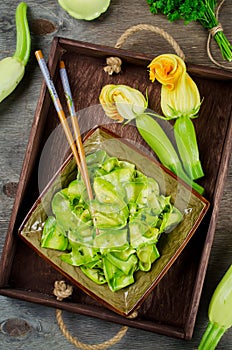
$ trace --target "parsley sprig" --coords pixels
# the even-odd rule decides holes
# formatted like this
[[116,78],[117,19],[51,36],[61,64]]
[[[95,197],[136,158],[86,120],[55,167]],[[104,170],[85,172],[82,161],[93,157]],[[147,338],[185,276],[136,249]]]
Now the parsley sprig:
[[[198,21],[205,28],[209,30],[217,27],[219,24],[216,15],[217,0],[147,0],[151,13],[156,14],[161,13],[167,16],[168,20],[172,22],[178,20],[184,20],[184,23],[187,24],[193,21]],[[232,61],[232,46],[223,31],[219,29],[214,36],[214,38],[220,49],[223,59],[228,61]]]

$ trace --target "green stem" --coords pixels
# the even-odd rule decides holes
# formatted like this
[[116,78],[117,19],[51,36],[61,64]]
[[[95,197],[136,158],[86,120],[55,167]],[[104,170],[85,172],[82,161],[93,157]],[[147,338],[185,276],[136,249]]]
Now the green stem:
[[214,323],[210,322],[209,322],[206,330],[199,345],[198,350],[214,350],[220,340],[226,329],[221,327]]
[[194,180],[204,176],[204,174],[199,157],[199,153],[195,129],[192,121],[190,117],[186,116],[182,116],[177,119],[174,125],[174,133],[179,153],[185,170],[189,177]]
[[23,2],[21,2],[18,6],[16,10],[16,16],[15,14],[16,22],[16,31],[17,35],[16,50],[13,57],[17,58],[20,62],[21,61],[24,66],[26,65],[29,59],[31,46],[31,41],[29,28],[26,14],[27,12],[27,4]]
[[218,45],[220,49],[222,56],[224,59],[230,62],[232,61],[232,46],[225,35],[222,31],[215,33],[214,39]]
[[178,170],[170,165],[169,168],[169,169],[185,182],[190,186],[196,191],[200,194],[203,195],[204,193],[204,188],[202,186],[195,182],[187,176],[185,172],[184,172],[182,168],[178,167]]
[[136,117],[136,125],[139,132],[143,138],[146,142],[151,148],[157,156],[162,164],[174,173],[180,178],[188,184],[195,190],[202,195],[204,192],[204,188],[198,184],[193,181],[185,172],[183,168],[180,160],[170,140],[158,122],[148,115],[146,114],[141,114]]
[[[219,23],[216,17],[215,13],[216,1],[213,1],[205,0],[205,6],[206,10],[204,16],[204,18],[199,18],[198,20],[203,26],[205,28],[209,30],[213,28],[218,26]],[[219,47],[221,52],[222,58],[230,62],[231,60],[232,62],[232,47],[229,41],[223,31],[219,31],[214,35],[214,39]]]

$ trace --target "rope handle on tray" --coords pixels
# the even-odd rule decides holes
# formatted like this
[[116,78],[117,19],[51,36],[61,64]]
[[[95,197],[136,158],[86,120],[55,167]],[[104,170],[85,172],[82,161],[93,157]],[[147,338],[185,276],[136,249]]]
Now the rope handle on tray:
[[[185,56],[182,50],[178,44],[173,37],[160,27],[155,26],[147,24],[138,24],[127,29],[119,38],[116,43],[115,48],[120,48],[131,35],[139,31],[144,30],[150,31],[160,35],[162,37],[170,44],[178,56],[184,60],[185,60]],[[207,52],[208,56],[213,63],[218,66],[231,71],[232,67],[221,64],[214,59],[211,52],[210,48],[210,44],[211,40],[217,32],[223,30],[220,22],[218,26],[209,31],[207,42]],[[114,73],[118,74],[121,70],[122,60],[118,57],[107,57],[106,62],[107,66],[104,67],[104,71],[111,75]],[[218,7],[216,13],[216,17],[218,21],[219,12],[221,7],[225,0],[222,0]]]
[[[126,333],[128,329],[128,327],[127,326],[123,326],[115,336],[108,340],[102,343],[96,344],[87,344],[82,342],[78,340],[78,338],[72,336],[68,330],[63,320],[62,313],[61,309],[57,309],[56,312],[56,316],[57,322],[62,333],[67,339],[67,340],[78,348],[82,350],[103,350],[108,348],[109,347],[114,345],[120,341]],[[65,298],[69,297],[72,293],[73,289],[72,286],[68,285],[63,281],[56,281],[54,286],[54,290],[53,292],[55,296],[56,296],[58,301],[62,301]]]
[[[137,32],[143,30],[150,31],[154,33],[158,34],[166,40],[172,47],[178,56],[184,60],[185,60],[185,56],[182,50],[178,44],[173,37],[164,30],[162,28],[155,26],[147,24],[138,24],[127,29],[119,38],[116,43],[115,48],[121,48],[121,47],[125,42],[128,38],[128,37]],[[122,62],[120,58],[118,57],[108,57],[106,60],[107,66],[104,67],[104,71],[111,75],[114,73],[119,73],[121,70],[121,66]]]

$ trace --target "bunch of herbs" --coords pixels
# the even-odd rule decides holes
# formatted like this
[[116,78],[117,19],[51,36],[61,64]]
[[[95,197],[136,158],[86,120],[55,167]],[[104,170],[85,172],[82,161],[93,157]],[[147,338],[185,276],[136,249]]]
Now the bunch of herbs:
[[[216,15],[217,5],[218,5],[216,0],[147,0],[151,13],[156,14],[161,13],[167,16],[168,20],[172,22],[178,20],[184,20],[184,23],[187,24],[193,21],[197,21],[205,28],[211,32],[216,42],[220,49],[223,59],[228,61],[232,61],[232,46],[224,33],[222,28],[220,25]],[[212,30],[216,29],[213,34]]]

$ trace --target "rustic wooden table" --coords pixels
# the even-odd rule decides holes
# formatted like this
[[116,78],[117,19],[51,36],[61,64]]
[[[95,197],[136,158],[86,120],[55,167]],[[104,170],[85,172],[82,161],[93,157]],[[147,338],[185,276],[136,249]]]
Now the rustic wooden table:
[[[170,33],[179,44],[186,55],[186,61],[194,64],[215,67],[208,57],[206,51],[207,32],[197,23],[192,23],[186,26],[181,23],[169,23],[165,17],[161,15],[154,16],[149,12],[149,8],[145,0],[112,0],[108,11],[97,19],[91,22],[74,19],[62,10],[57,1],[38,1],[28,0],[28,17],[32,35],[32,53],[37,49],[41,49],[47,58],[53,36],[58,36],[105,45],[114,46],[120,35],[127,29],[133,25],[144,23],[158,26]],[[15,190],[19,177],[26,147],[42,81],[42,76],[35,59],[32,55],[27,67],[24,79],[10,97],[0,104],[0,160],[1,164],[0,175],[0,255],[3,248],[14,199]],[[225,186],[224,192],[220,206],[215,235],[194,332],[192,340],[186,341],[167,337],[141,330],[130,328],[120,342],[111,349],[196,349],[207,323],[207,309],[213,291],[222,276],[232,262],[232,239],[231,209],[232,167],[231,163]],[[73,345],[62,335],[56,322],[55,309],[5,297],[0,295],[0,349],[67,349],[74,349]],[[120,329],[118,325],[87,316],[69,313],[65,310],[64,315],[65,322],[71,334],[78,336],[81,341],[88,343],[100,343],[110,338]],[[19,1],[11,0],[10,2],[0,1],[0,59],[13,53],[15,48],[15,27],[14,14]],[[144,32],[139,32],[130,37],[123,47],[127,49],[156,55],[162,53],[172,51],[168,43],[154,33]],[[231,23],[232,11],[232,3],[228,0],[224,4],[220,12],[220,21],[228,38],[232,41]],[[225,334],[217,349],[232,349],[232,334],[231,330]],[[219,59],[220,55],[214,43],[212,43],[213,56]]]

